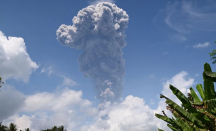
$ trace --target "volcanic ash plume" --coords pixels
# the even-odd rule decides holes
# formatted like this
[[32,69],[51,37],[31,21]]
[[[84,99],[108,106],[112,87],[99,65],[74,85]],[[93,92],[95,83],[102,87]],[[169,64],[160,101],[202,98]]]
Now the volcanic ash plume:
[[108,101],[113,102],[119,102],[121,96],[123,91],[123,87],[122,85],[123,81],[123,77],[125,73],[124,65],[125,61],[122,57],[123,54],[122,49],[126,44],[125,39],[125,29],[127,28],[129,17],[126,12],[119,8],[114,4],[106,2],[100,2],[95,6],[91,5],[79,11],[77,15],[72,20],[74,25],[61,25],[57,31],[57,38],[61,44],[68,46],[72,48],[83,50],[83,52],[78,59],[81,71],[84,73],[84,76],[89,77],[95,82],[95,88],[97,91],[97,98],[104,102]]

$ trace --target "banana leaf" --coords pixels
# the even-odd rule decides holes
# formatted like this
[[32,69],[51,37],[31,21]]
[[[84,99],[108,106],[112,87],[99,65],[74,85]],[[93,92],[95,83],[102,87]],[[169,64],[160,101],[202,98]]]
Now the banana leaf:
[[177,129],[176,128],[169,124],[167,124],[168,127],[174,131],[181,131]]
[[170,88],[172,91],[174,95],[176,95],[177,98],[181,101],[183,106],[191,112],[196,112],[195,109],[190,105],[192,104],[184,94],[175,87],[170,84]]
[[202,87],[202,84],[198,84],[196,87],[196,88],[198,91],[203,101],[205,98],[204,91]]
[[170,124],[175,124],[171,118],[158,114],[155,114],[155,116],[164,121]]
[[204,88],[205,100],[208,100],[216,98],[215,97],[215,92],[214,85],[213,81],[209,80],[207,74],[206,76],[205,72],[212,72],[210,65],[207,63],[205,63],[204,66],[203,78],[204,80]]
[[197,94],[196,93],[193,89],[194,88],[190,87],[191,94],[193,98],[195,104],[196,103],[200,103],[201,101]]
[[194,128],[189,125],[190,122],[186,121],[188,122],[183,121],[180,116],[175,110],[173,113],[174,117],[175,115],[176,121],[175,121],[177,124],[181,129],[182,130],[188,130],[192,131]]
[[210,81],[216,82],[216,72],[204,71],[207,79],[212,80]]

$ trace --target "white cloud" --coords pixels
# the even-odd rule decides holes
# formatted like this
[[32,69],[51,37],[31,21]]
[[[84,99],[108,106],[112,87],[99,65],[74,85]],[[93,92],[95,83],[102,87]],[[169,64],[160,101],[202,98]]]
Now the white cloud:
[[199,74],[194,75],[197,76],[199,76]]
[[64,76],[61,76],[64,78],[63,83],[62,85],[65,86],[74,86],[78,84],[74,81]]
[[62,90],[63,88],[67,87],[74,86],[78,85],[75,81],[63,75],[59,75],[59,74],[57,75],[63,78],[63,81],[61,85],[57,86],[56,91]]
[[[147,105],[145,103],[144,99],[132,96],[132,95],[127,96],[122,102],[118,104],[115,103],[111,104],[110,101],[97,106],[102,106],[105,108],[99,111],[99,109],[92,106],[92,102],[89,101],[82,98],[82,91],[76,91],[66,88],[64,90],[52,93],[46,92],[37,93],[32,95],[26,96],[25,103],[22,107],[20,111],[28,114],[17,115],[13,115],[2,123],[14,122],[23,129],[26,122],[26,128],[29,127],[34,131],[42,129],[50,128],[55,125],[60,126],[61,124],[65,126],[68,130],[91,131],[130,131],[132,130],[137,131],[141,131],[145,130],[150,131],[156,131],[158,127],[165,130],[170,130],[167,126],[165,122],[155,117],[155,113],[160,113],[163,109],[169,117],[170,115],[169,111],[166,110],[166,104],[164,103],[164,99],[162,99],[158,102],[158,106],[156,110],[152,109]],[[194,84],[194,79],[190,78],[187,78],[187,72],[183,71],[181,72],[165,82],[163,82],[163,88],[162,93],[176,102],[180,104],[179,100],[174,96],[169,88],[169,84],[171,84],[177,88],[185,94],[187,93],[187,89]],[[10,96],[5,96],[5,99],[10,99]],[[101,119],[102,115],[105,118],[107,115],[107,119]],[[2,90],[1,94],[5,92]]]
[[100,2],[104,2],[115,3],[115,0],[89,0],[89,4],[92,5],[96,5]]
[[[104,105],[105,109],[100,112],[95,122],[91,125],[86,125],[81,127],[80,131],[123,131],[134,130],[139,131],[147,129],[157,129],[155,125],[153,125],[153,128],[149,125],[145,123],[145,119],[148,119],[148,115],[147,117],[146,113],[142,113],[143,111],[141,110],[145,110],[147,112],[149,111],[149,107],[144,105],[144,101],[142,99],[129,95],[131,96],[126,97],[126,98],[122,103],[118,104],[114,104],[112,105],[108,102],[105,104]],[[105,115],[108,114],[107,116],[110,117],[107,119],[100,119],[100,117]],[[143,127],[146,125],[147,125],[147,127]],[[141,113],[141,117],[140,115]]]
[[193,48],[204,48],[209,46],[211,44],[208,42],[206,42],[202,44],[200,43],[198,44],[193,46]]
[[[12,113],[10,117],[7,117],[3,122],[3,124],[7,125],[11,122],[14,122],[19,127],[21,127],[18,129],[22,129],[30,127],[34,131],[43,129],[50,128],[55,125],[59,125],[60,126],[62,124],[68,126],[72,123],[76,123],[75,119],[76,120],[81,122],[82,121],[89,117],[90,118],[96,114],[97,113],[97,109],[93,107],[91,102],[87,100],[81,98],[82,96],[82,92],[80,91],[76,91],[66,88],[60,92],[50,93],[47,92],[37,93],[33,95],[25,96],[24,103],[24,105],[17,101],[17,105],[22,105],[22,107],[16,108],[8,108],[7,110],[9,109],[14,110],[21,109],[18,111],[27,113],[28,115],[25,114],[20,116],[18,114],[14,115]],[[16,106],[11,105],[15,103],[10,103],[9,102],[8,107],[14,107]],[[3,115],[9,111],[4,111],[4,114],[1,114],[0,113],[0,117],[1,119]],[[10,101],[11,96],[8,95],[5,99],[9,99]],[[2,90],[1,94],[5,94],[4,90],[3,92]],[[20,95],[15,97],[19,99]]]
[[123,102],[117,105],[110,105],[110,103],[106,103],[105,105],[105,109],[100,112],[98,116],[102,116],[107,113],[109,118],[107,120],[103,120],[99,118],[97,120],[93,125],[83,127],[82,131],[86,130],[87,131],[128,131],[135,130],[133,131],[152,130],[157,130],[156,126],[158,121],[155,119],[154,115],[154,111],[149,108],[149,106],[145,105],[145,103],[143,99],[142,99],[131,95],[127,96]]
[[0,30],[0,71],[1,77],[5,80],[12,78],[22,80],[25,82],[27,82],[33,70],[37,69],[38,67],[38,65],[33,61],[32,61],[27,52],[26,49],[25,43],[23,38],[19,37],[13,37],[9,36],[8,39]]
[[54,67],[50,66],[46,68],[42,68],[41,73],[43,73],[47,72],[48,74],[49,75],[53,73],[54,73],[53,68]]
[[18,130],[29,128],[30,128],[31,124],[32,124],[31,117],[24,115],[23,115],[19,117],[19,115],[14,115],[8,118],[8,119],[4,121],[4,125],[9,126],[10,123],[16,123]]
[[74,105],[77,105],[88,106],[92,103],[87,100],[82,100],[82,92],[80,91],[76,91],[66,88],[60,93],[50,93],[46,92],[38,93],[34,95],[28,96],[26,100],[25,101],[26,106],[23,109],[23,111],[34,112],[39,110],[43,110],[43,111],[47,110],[56,111],[66,111],[71,107]]

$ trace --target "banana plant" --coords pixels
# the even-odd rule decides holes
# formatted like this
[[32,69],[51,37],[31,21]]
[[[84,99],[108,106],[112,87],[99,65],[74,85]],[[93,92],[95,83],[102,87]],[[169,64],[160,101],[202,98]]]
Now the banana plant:
[[[167,125],[171,130],[176,131],[208,131],[216,131],[216,94],[213,81],[214,82],[216,82],[216,72],[212,72],[210,65],[207,63],[204,64],[203,80],[204,80],[203,86],[204,84],[204,90],[201,84],[197,84],[196,88],[199,93],[201,97],[201,100],[192,87],[190,89],[190,93],[188,93],[188,97],[187,97],[179,90],[175,87],[171,85],[170,84],[170,88],[175,96],[182,102],[182,106],[180,106],[165,96],[161,94],[160,98],[164,98],[166,99],[165,103],[168,104],[167,109],[171,111],[171,112],[175,118],[170,118],[165,115],[155,114],[156,117],[163,120],[168,123]],[[162,129],[158,129],[159,131],[161,130],[162,131]]]

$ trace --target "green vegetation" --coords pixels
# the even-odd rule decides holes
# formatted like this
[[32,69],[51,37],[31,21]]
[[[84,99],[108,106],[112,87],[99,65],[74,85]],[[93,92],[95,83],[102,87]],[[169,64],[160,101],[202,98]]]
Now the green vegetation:
[[[210,59],[215,59],[212,64],[215,64],[216,62],[216,55],[215,57],[216,53],[216,50],[213,50],[213,51],[209,53],[210,57],[213,57]],[[214,42],[215,44],[216,42],[216,41]]]
[[53,129],[40,130],[43,131],[66,131],[68,130],[64,129],[64,126],[58,126],[60,127],[55,126],[53,127],[51,128]]
[[0,76],[0,88],[3,86],[1,85],[5,83],[3,81],[2,83],[2,78]]
[[[162,111],[164,115],[156,114],[154,115],[157,117],[163,120],[168,123],[167,125],[171,130],[176,131],[216,131],[216,93],[214,87],[214,83],[212,82],[216,82],[216,72],[212,72],[210,65],[207,63],[204,64],[203,80],[204,78],[204,90],[201,84],[196,85],[197,92],[198,91],[201,98],[199,97],[192,87],[190,89],[190,93],[188,93],[188,97],[187,97],[180,91],[176,88],[170,84],[170,88],[175,96],[182,102],[182,105],[180,106],[174,102],[172,100],[161,94],[160,98],[164,98],[166,99],[165,103],[168,104],[167,109],[172,113],[174,117],[170,118]],[[163,131],[162,129],[158,129],[159,131]]]
[[11,123],[10,123],[9,127],[8,127],[4,125],[2,125],[1,121],[0,123],[0,131],[17,131],[17,126],[15,124]]
[[[8,127],[4,125],[3,126],[1,121],[0,123],[0,131],[17,131],[18,130],[16,125],[14,123],[10,123],[9,127]],[[40,131],[66,131],[68,130],[64,129],[64,126],[58,126],[60,127],[55,126],[50,129],[42,130]],[[23,131],[32,131],[28,128]],[[22,131],[21,129],[20,131]]]
[[3,131],[8,131],[8,127],[3,125],[2,126],[2,122],[0,122],[0,130]]

